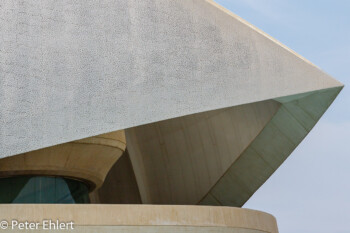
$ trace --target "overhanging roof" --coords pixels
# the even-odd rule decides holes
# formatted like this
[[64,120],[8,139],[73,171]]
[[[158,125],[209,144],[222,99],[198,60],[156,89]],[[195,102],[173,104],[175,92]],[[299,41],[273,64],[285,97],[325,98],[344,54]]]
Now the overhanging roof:
[[[193,124],[189,115],[228,108],[224,115],[237,114],[243,124],[252,124],[263,116],[265,121],[256,124],[236,156],[232,156],[230,148],[220,154],[229,158],[230,163],[205,185],[198,183],[204,189],[194,196],[176,197],[166,195],[159,199],[144,188],[144,202],[158,202],[220,204],[241,206],[277,168],[309,132],[342,88],[340,83],[303,58],[243,20],[209,0],[149,1],[138,2],[121,0],[96,4],[92,1],[76,1],[71,5],[27,0],[22,5],[8,0],[2,6],[3,15],[0,19],[0,107],[0,157],[5,157],[100,134],[130,128],[126,131],[130,144],[130,156],[138,166],[144,166],[143,162],[137,161],[143,152],[133,152],[139,145],[132,140],[138,138],[138,130],[143,131],[142,125],[182,117],[188,126]],[[182,171],[184,179],[194,174],[188,170]],[[147,184],[140,175],[137,182]],[[139,173],[145,175],[147,168],[143,167]],[[230,139],[230,131],[225,132],[226,140]],[[212,146],[214,156],[218,155]],[[224,121],[220,127],[226,128]],[[196,147],[188,150],[193,153]],[[246,111],[251,112],[245,118]],[[234,200],[228,195],[235,196]]]

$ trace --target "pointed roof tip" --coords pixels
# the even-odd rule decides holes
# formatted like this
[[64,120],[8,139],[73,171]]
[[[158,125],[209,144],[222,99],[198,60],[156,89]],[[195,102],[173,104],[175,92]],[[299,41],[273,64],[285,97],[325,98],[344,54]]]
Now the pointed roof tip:
[[337,84],[336,87],[340,87],[342,90],[345,86],[345,84],[344,84],[331,76],[329,77],[332,78],[335,83]]
[[247,26],[256,32],[283,48],[305,62],[321,71],[327,75],[333,82],[334,80],[334,85],[331,86],[333,87],[344,87],[344,84],[339,81],[329,74],[313,63],[304,57],[285,45],[267,33],[252,24],[236,14],[219,4],[213,0],[206,0],[206,2],[230,16],[236,20]]
[[332,87],[341,87],[339,88],[343,89],[345,85],[343,83],[339,81],[331,75],[329,74],[319,67],[315,65],[314,65],[315,67],[325,74],[332,84],[331,88]]

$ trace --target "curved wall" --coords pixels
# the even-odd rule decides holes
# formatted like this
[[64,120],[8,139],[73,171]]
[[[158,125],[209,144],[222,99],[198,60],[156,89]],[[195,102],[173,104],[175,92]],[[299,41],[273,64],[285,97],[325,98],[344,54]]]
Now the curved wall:
[[198,233],[212,233],[216,232],[225,233],[278,233],[276,221],[272,215],[262,212],[245,209],[229,207],[177,206],[139,205],[92,205],[0,205],[0,219],[8,220],[13,219],[20,221],[29,221],[42,222],[43,219],[48,219],[64,221],[73,221],[75,229],[70,232],[90,232],[143,233],[173,233],[177,232]]
[[26,175],[57,176],[72,178],[87,182],[90,186],[91,190],[98,188],[103,184],[104,180],[110,169],[114,164],[122,155],[126,148],[126,144],[124,131],[118,131],[80,140],[62,144],[5,158],[0,159],[0,177],[22,176]]

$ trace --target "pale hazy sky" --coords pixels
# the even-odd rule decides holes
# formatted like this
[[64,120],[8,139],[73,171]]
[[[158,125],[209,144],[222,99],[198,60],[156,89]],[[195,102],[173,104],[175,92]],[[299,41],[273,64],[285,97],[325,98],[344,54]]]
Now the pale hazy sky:
[[276,172],[253,196],[244,207],[266,211],[274,215],[278,221],[280,233],[350,233],[350,76],[350,0],[215,0],[220,4],[277,39],[318,66],[343,83],[345,87],[334,103],[307,137]]

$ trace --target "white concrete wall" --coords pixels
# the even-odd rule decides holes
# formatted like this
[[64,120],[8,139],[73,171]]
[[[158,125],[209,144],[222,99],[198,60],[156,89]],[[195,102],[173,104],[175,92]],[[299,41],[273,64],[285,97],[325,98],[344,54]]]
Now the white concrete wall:
[[46,1],[28,0],[2,0],[0,4],[0,157],[7,156],[116,130],[199,112],[264,100],[341,85],[305,60],[274,41],[237,17],[216,6],[212,1],[198,0],[78,0]]

